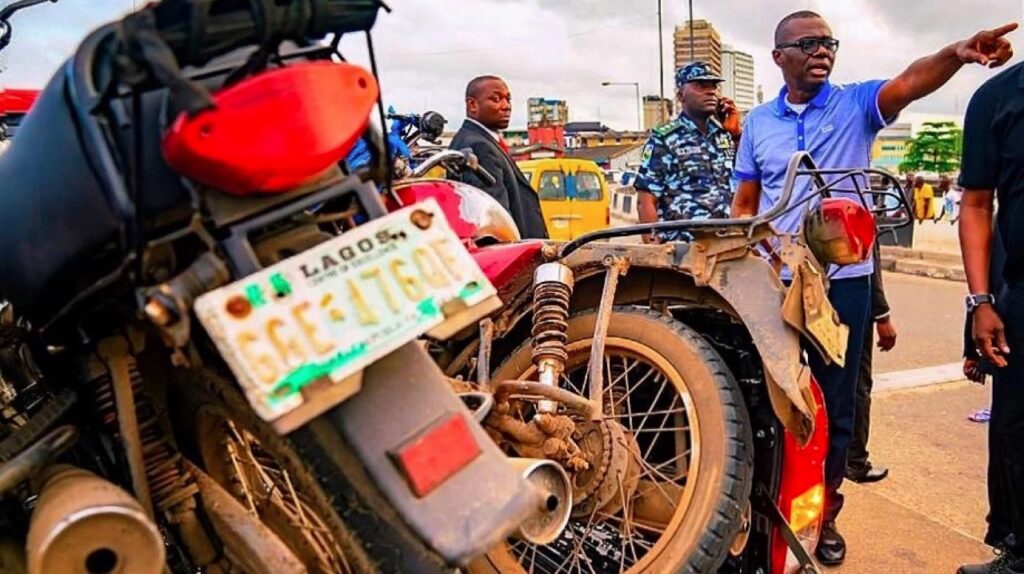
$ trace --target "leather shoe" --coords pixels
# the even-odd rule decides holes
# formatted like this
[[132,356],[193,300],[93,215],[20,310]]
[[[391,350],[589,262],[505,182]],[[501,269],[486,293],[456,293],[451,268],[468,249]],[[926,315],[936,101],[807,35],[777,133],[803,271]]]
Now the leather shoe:
[[1024,558],[1020,554],[1007,549],[996,549],[998,556],[992,561],[987,563],[967,565],[962,566],[957,570],[957,574],[1024,574]]
[[834,521],[828,521],[823,526],[821,534],[815,551],[815,555],[821,564],[825,566],[837,566],[843,563],[846,553],[846,543],[844,538],[838,531]]
[[887,478],[889,471],[887,467],[873,467],[869,464],[865,469],[853,469],[847,468],[845,474],[846,479],[859,484],[865,484],[878,482]]

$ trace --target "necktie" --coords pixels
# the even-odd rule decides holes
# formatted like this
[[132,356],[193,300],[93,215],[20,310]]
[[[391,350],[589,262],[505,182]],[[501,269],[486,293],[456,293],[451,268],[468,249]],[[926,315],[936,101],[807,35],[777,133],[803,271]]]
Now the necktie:
[[501,149],[507,154],[510,152],[510,148],[508,144],[504,139],[503,137],[499,136],[498,140],[498,144]]

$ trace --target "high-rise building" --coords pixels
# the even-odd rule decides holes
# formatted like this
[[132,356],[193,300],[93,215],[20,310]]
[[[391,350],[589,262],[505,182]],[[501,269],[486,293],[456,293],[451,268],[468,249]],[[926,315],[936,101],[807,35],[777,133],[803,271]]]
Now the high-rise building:
[[562,147],[565,139],[564,130],[565,125],[568,121],[568,108],[565,101],[545,98],[528,98],[528,131],[529,143]]
[[667,98],[663,99],[655,95],[648,95],[643,98],[643,124],[644,130],[649,130],[669,122],[673,116],[673,101]]
[[[674,40],[675,68],[677,69],[693,61],[702,61],[708,63],[715,73],[721,73],[722,67],[722,50],[721,39],[717,31],[712,24],[705,20],[693,20],[676,27],[674,33]],[[690,35],[690,29],[691,23],[693,28],[693,48],[694,58],[691,60]]]
[[745,113],[751,110],[755,106],[754,61],[751,55],[737,50],[729,45],[723,45],[721,50],[722,58],[722,70],[721,74],[725,81],[722,86],[722,95],[734,100],[740,112]]

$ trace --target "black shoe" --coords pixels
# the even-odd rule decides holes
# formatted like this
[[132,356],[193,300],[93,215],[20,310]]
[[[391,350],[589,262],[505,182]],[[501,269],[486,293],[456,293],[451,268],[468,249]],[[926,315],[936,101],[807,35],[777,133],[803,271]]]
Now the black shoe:
[[884,467],[875,468],[869,462],[863,469],[855,469],[847,468],[845,474],[846,479],[859,484],[874,483],[886,479],[890,471]]
[[962,566],[957,570],[957,574],[1024,574],[1024,556],[1009,549],[996,549],[997,558],[990,562],[981,564],[966,565]]
[[817,546],[815,550],[815,555],[823,566],[837,566],[843,563],[846,553],[846,543],[844,538],[838,531],[834,521],[829,521],[824,524]]

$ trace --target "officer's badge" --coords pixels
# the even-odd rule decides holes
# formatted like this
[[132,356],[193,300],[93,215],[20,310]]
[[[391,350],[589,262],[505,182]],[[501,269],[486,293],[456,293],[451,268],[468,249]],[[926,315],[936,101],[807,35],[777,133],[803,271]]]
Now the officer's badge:
[[653,144],[649,143],[645,147],[642,154],[641,163],[645,164],[651,159],[653,152]]

